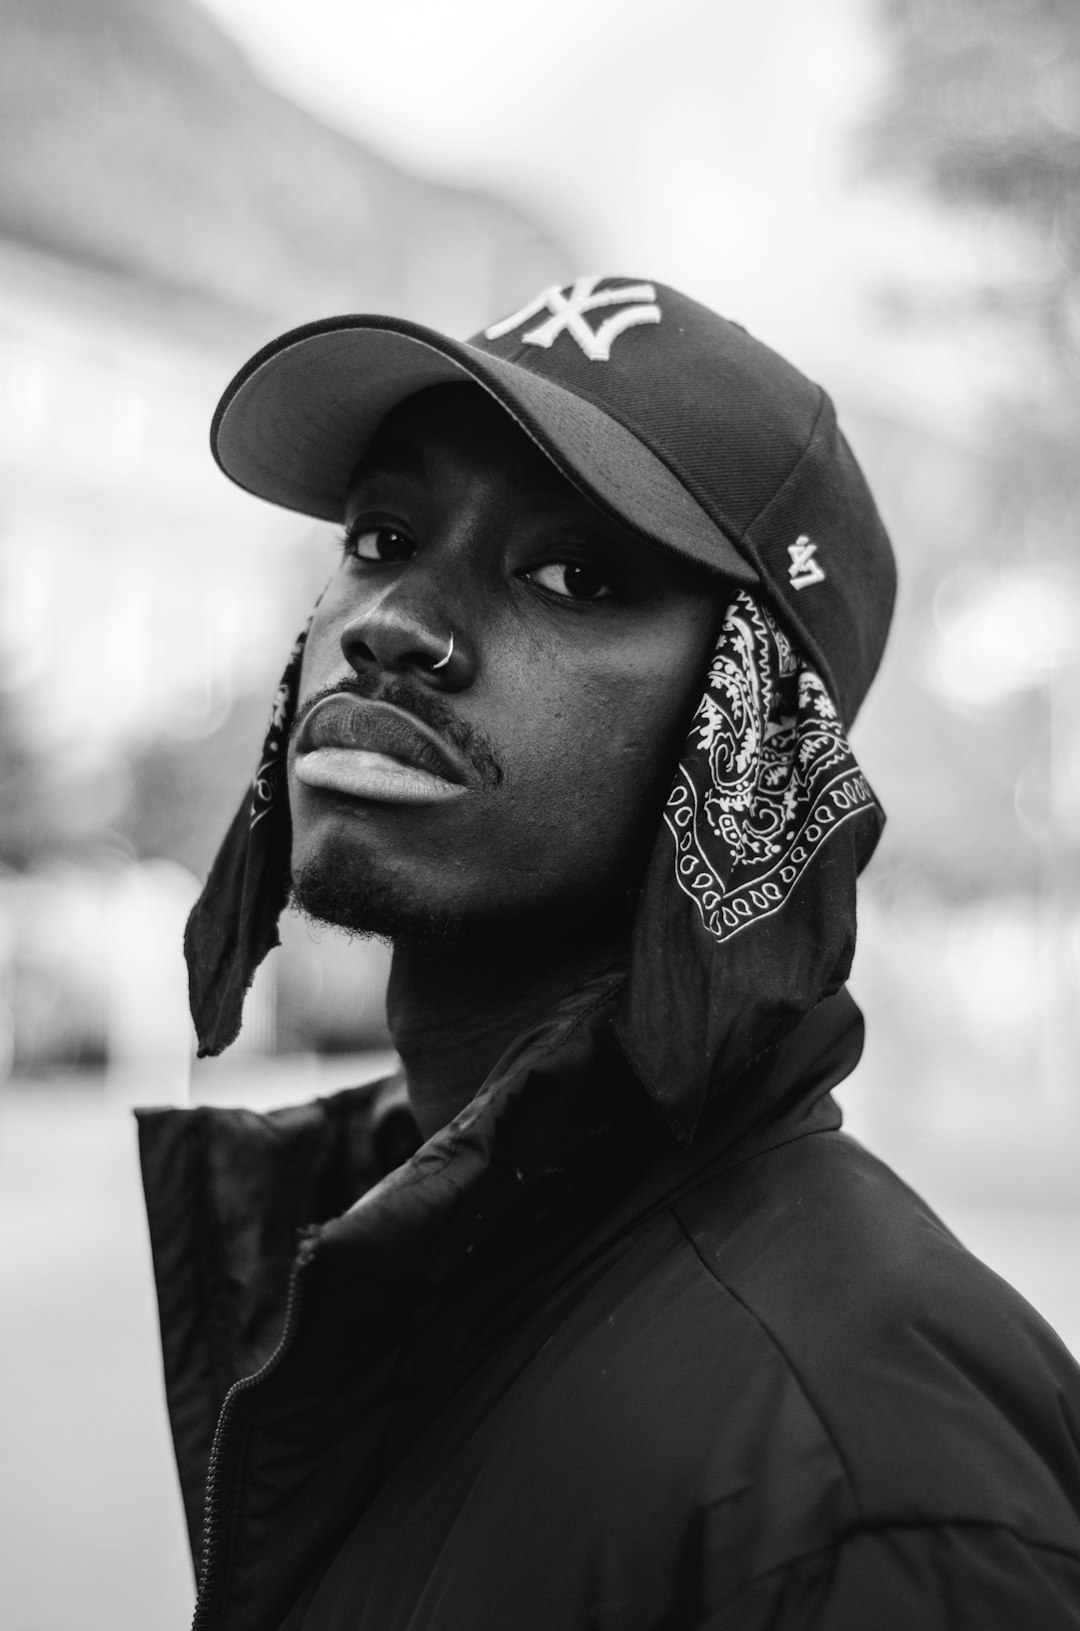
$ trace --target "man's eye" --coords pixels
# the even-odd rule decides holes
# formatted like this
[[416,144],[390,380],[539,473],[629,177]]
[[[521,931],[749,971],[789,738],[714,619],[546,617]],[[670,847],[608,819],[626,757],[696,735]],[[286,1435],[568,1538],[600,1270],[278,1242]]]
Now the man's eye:
[[367,561],[385,563],[392,563],[410,559],[415,551],[413,540],[406,534],[395,528],[388,526],[372,526],[354,525],[346,530],[344,545],[346,555]]
[[612,597],[613,590],[599,572],[590,566],[573,563],[555,562],[530,570],[526,575],[528,580],[553,593],[563,597],[578,600],[594,600]]

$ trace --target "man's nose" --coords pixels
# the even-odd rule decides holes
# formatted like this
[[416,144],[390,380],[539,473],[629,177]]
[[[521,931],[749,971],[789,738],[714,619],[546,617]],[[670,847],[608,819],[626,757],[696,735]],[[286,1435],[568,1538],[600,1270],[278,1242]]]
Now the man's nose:
[[429,678],[442,689],[461,689],[472,678],[473,656],[461,627],[455,627],[448,612],[440,606],[421,606],[390,590],[384,597],[348,618],[339,640],[346,660],[357,673],[380,670],[392,673],[409,672]]

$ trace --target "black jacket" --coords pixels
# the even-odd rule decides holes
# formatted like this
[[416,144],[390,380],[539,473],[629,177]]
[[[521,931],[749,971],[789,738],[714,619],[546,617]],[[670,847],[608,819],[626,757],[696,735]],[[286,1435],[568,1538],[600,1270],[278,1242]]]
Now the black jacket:
[[843,1631],[1077,1631],[1080,1626],[1080,1372],[1041,1317],[967,1252],[915,1194],[847,1135],[829,1092],[858,1059],[862,1020],[844,992],[822,1004],[733,1088],[688,1150],[664,1152],[660,1126],[610,1041],[611,979],[584,990],[508,1056],[469,1111],[405,1162],[416,1137],[398,1083],[383,1083],[268,1116],[236,1110],[144,1111],[140,1126],[174,1435],[196,1553],[215,1419],[229,1389],[213,1449],[199,1624],[236,1631]]

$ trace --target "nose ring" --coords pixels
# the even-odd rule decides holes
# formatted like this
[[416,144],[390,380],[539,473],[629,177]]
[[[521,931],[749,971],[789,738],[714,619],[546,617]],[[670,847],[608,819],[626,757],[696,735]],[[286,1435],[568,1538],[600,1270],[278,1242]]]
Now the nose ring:
[[444,657],[440,660],[431,664],[431,671],[437,671],[446,667],[450,660],[454,650],[454,635],[451,629],[448,649]]

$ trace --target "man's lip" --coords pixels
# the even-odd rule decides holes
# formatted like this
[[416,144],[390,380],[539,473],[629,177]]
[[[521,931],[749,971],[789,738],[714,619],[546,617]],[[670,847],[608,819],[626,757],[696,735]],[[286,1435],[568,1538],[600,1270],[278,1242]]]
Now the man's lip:
[[297,754],[305,754],[321,748],[349,749],[382,755],[460,786],[469,786],[475,779],[466,760],[430,728],[396,705],[343,692],[331,695],[318,702],[303,719],[295,743]]

